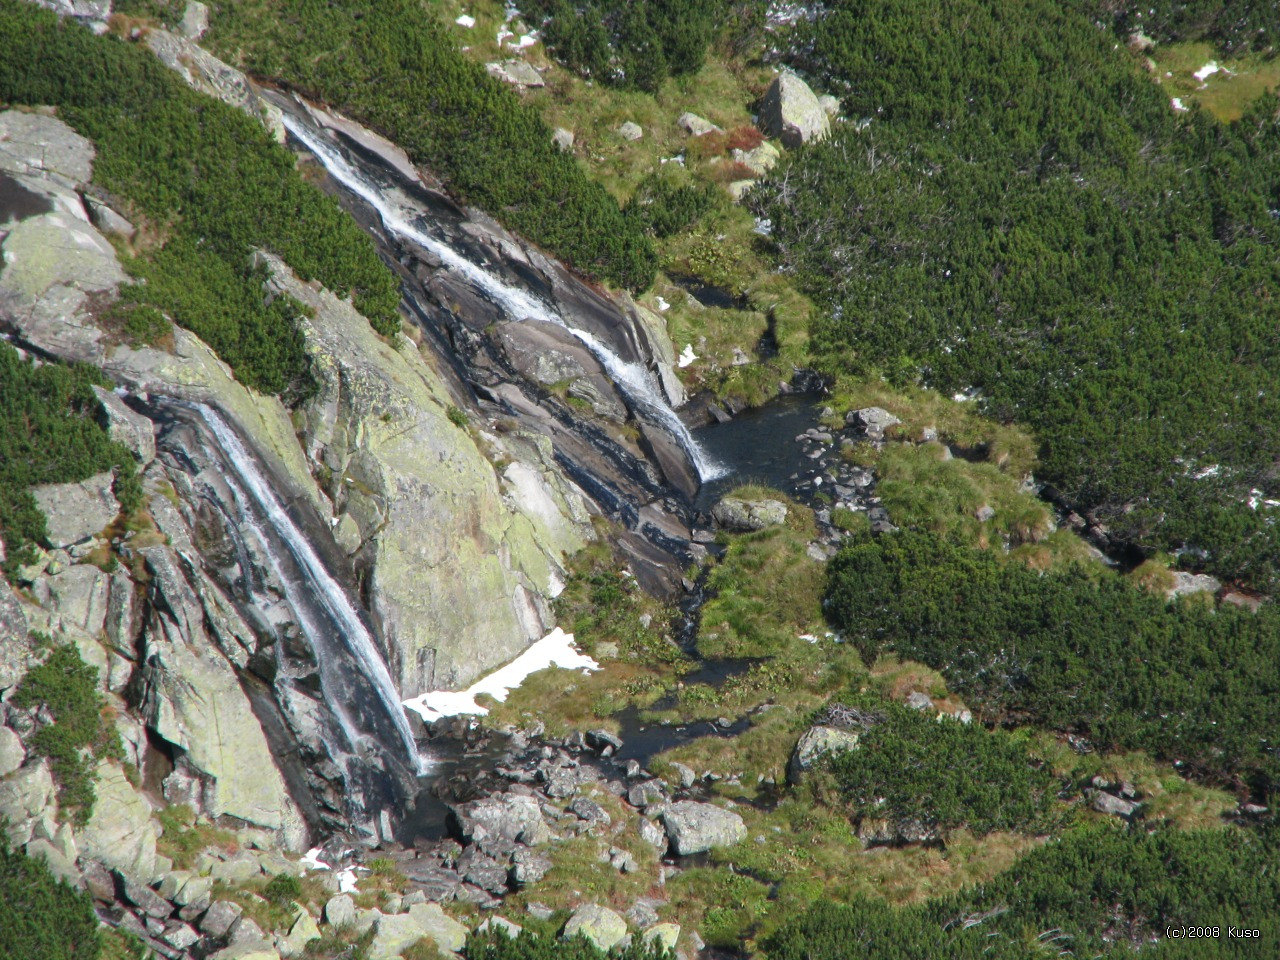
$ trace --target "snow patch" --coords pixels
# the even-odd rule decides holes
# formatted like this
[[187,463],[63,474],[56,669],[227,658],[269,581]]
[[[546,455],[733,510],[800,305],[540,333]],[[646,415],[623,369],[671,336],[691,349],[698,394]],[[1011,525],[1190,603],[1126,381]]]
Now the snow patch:
[[656,296],[655,299],[656,304],[660,312],[665,312],[670,309],[670,303],[660,296]]
[[677,366],[681,368],[686,368],[696,361],[698,358],[694,352],[691,344],[687,344],[677,360]]
[[455,23],[469,29],[474,27],[476,23],[475,18],[469,15],[464,14],[456,18]]
[[1189,108],[1185,106],[1180,98],[1176,97],[1171,99],[1172,108],[1176,112],[1186,112]]
[[598,662],[574,649],[574,637],[558,627],[532,645],[512,662],[476,682],[464,691],[433,691],[403,702],[404,706],[418,712],[427,723],[443,717],[463,715],[485,715],[489,711],[476,702],[476,697],[484,693],[504,703],[511,690],[517,688],[529,675],[552,666],[589,672],[599,669]]
[[1218,72],[1222,69],[1215,61],[1210,61],[1198,70],[1194,72],[1193,76],[1202,83],[1206,81],[1208,77]]

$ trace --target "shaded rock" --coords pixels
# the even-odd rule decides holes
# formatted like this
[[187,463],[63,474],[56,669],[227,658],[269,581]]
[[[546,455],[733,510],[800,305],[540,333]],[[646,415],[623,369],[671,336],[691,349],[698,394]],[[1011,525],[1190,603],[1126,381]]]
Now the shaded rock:
[[744,840],[747,833],[743,818],[736,813],[711,804],[688,801],[680,801],[666,806],[661,815],[674,855],[683,856],[704,852],[716,847],[730,846]]
[[663,803],[667,800],[661,781],[651,780],[631,786],[627,792],[627,801],[634,807],[641,809],[654,805]]
[[[133,224],[105,203],[93,197],[85,197],[85,205],[94,226],[104,234],[114,234],[130,241],[137,232]],[[103,389],[94,385],[95,394]]]
[[112,492],[113,476],[110,472],[96,475],[78,483],[41,485],[32,488],[32,494],[47,519],[47,541],[55,549],[80,543],[102,532],[119,515],[120,507]]
[[113,392],[94,385],[93,390],[101,406],[110,438],[123,444],[136,456],[143,467],[155,458],[154,424],[151,420],[132,410]]
[[500,916],[493,916],[486,920],[477,928],[477,932],[484,933],[493,930],[504,934],[511,939],[517,939],[523,931],[523,927]]
[[628,121],[620,125],[617,129],[617,134],[623,139],[629,141],[635,141],[641,139],[643,135],[643,130],[638,124]]
[[220,900],[212,903],[199,922],[199,927],[206,935],[219,938],[227,935],[233,925],[241,916],[243,909],[239,904],[228,901]]
[[622,748],[623,742],[619,737],[607,730],[601,728],[588,731],[585,735],[585,742],[587,746],[599,752],[603,751],[607,748],[615,753]]
[[753,531],[784,523],[787,517],[787,507],[783,502],[772,499],[750,501],[734,498],[724,498],[712,510],[712,516],[724,528],[736,531]]
[[682,788],[687,789],[693,786],[697,778],[695,772],[689,767],[683,764],[676,762],[670,764],[673,771],[677,776],[679,784]]
[[760,120],[763,130],[771,137],[781,139],[786,146],[794,148],[812,140],[825,138],[829,131],[829,116],[807,84],[792,72],[784,71],[771,84],[761,103]]
[[118,896],[152,918],[161,919],[169,917],[174,907],[166,900],[141,881],[120,870],[113,871],[116,882]]
[[846,752],[857,748],[860,737],[859,732],[823,725],[818,725],[811,728],[802,735],[793,751],[788,763],[787,774],[788,783],[797,784],[810,769],[824,756]]
[[906,700],[906,706],[913,709],[922,711],[932,709],[934,705],[933,700],[926,694],[919,691],[912,691],[908,696]]
[[657,824],[650,820],[642,818],[639,822],[638,830],[642,839],[658,850],[660,854],[664,854],[668,846],[667,836],[664,830]]
[[561,936],[566,940],[578,935],[584,936],[595,946],[602,950],[607,951],[618,945],[628,934],[626,921],[615,912],[605,907],[595,904],[583,904],[575,909],[565,926]]
[[473,801],[452,809],[452,821],[460,837],[467,842],[497,837],[510,841],[520,841],[530,845],[544,842],[550,838],[550,831],[543,819],[539,804],[533,797],[511,794],[504,794]]

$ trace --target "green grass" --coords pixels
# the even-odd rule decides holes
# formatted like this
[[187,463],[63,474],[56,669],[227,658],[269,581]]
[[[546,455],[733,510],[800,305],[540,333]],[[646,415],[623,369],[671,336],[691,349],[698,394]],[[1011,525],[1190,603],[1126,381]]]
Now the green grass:
[[157,851],[173,860],[176,869],[191,869],[200,853],[213,848],[232,854],[239,848],[234,831],[218,828],[198,818],[190,806],[185,804],[175,804],[160,809],[155,815],[163,831],[157,841]]
[[[1280,58],[1251,55],[1228,59],[1220,55],[1210,43],[1194,42],[1159,45],[1149,56],[1156,66],[1151,77],[1172,97],[1179,97],[1184,105],[1198,104],[1218,119],[1228,123],[1240,119],[1247,107],[1259,98],[1280,88]],[[1216,62],[1222,69],[1200,82],[1193,74],[1210,62]]]

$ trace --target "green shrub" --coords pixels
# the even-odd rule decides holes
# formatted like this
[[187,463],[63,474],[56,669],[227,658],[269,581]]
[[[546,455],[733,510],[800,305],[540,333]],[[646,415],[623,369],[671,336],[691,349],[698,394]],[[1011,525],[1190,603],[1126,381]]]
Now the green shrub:
[[102,948],[102,940],[91,899],[56,879],[41,862],[11,850],[0,832],[0,960],[97,960]]
[[123,327],[125,334],[136,344],[153,345],[172,332],[172,325],[164,315],[156,308],[140,304],[134,309],[125,312]]
[[675,953],[645,942],[638,935],[628,947],[607,952],[601,950],[581,935],[566,941],[552,935],[535,934],[528,931],[513,939],[495,929],[484,933],[471,933],[464,949],[465,960],[607,960],[674,960]]
[[997,830],[1045,831],[1052,823],[1050,808],[1058,785],[1051,773],[1029,757],[1026,747],[1006,732],[946,719],[939,721],[931,711],[920,711],[868,696],[846,698],[846,702],[880,719],[860,733],[858,748],[830,757],[826,763],[839,798],[854,817],[917,823],[930,832],[946,833],[961,827],[979,836]]
[[828,567],[827,613],[869,661],[886,648],[942,671],[949,685],[990,720],[1030,720],[1058,730],[1082,733],[1100,747],[1139,749],[1185,764],[1185,771],[1221,780],[1245,779],[1260,798],[1280,787],[1280,761],[1275,756],[1274,731],[1280,728],[1280,610],[1267,603],[1255,614],[1226,604],[1168,603],[1116,577],[1097,578],[1078,568],[1041,573],[991,552],[953,544],[927,534],[904,532],[855,538]]
[[286,906],[299,898],[302,893],[302,886],[299,878],[287,873],[280,873],[273,877],[263,888],[262,896],[271,903],[280,907]]
[[115,726],[103,715],[106,705],[97,689],[97,670],[83,662],[74,646],[68,644],[54,647],[44,663],[29,670],[12,696],[12,703],[20,709],[30,709],[45,705],[55,720],[39,728],[26,742],[32,753],[50,758],[53,774],[59,785],[59,801],[64,810],[73,811],[76,823],[87,823],[95,801],[94,773],[89,759],[122,754]]
[[626,216],[646,231],[661,239],[685,231],[713,207],[717,198],[716,190],[708,184],[679,183],[669,176],[654,172],[642,179],[624,209]]
[[1280,446],[1280,344],[1268,334],[1280,323],[1275,256],[1274,185],[1280,177],[1280,134],[1271,97],[1228,126],[1198,111],[1174,114],[1167,96],[1087,14],[1088,5],[1036,0],[1012,5],[974,0],[835,0],[801,38],[807,64],[842,96],[847,116],[871,119],[866,130],[838,124],[827,142],[790,153],[748,196],[755,213],[771,221],[783,265],[827,308],[814,324],[812,343],[824,370],[924,384],[950,394],[976,387],[987,415],[1029,423],[1043,445],[1037,473],[1081,511],[1092,510],[1123,540],[1172,552],[1187,546],[1210,570],[1269,589],[1280,586],[1280,533],[1267,509],[1247,506],[1251,489],[1277,499],[1274,453]]
[[524,107],[516,94],[458,51],[451,37],[418,0],[383,0],[372,7],[362,0],[295,3],[271,0],[265,3],[224,5],[215,16],[207,41],[230,58],[239,58],[254,75],[272,78],[313,97],[332,104],[393,138],[415,161],[443,175],[457,194],[496,215],[505,225],[546,247],[585,274],[638,292],[652,282],[657,260],[648,238],[621,214],[616,201],[578,165],[577,161],[554,146],[549,129],[533,109]]
[[34,485],[79,481],[114,467],[118,470],[117,493],[127,511],[138,507],[140,496],[134,461],[125,447],[112,441],[95,418],[100,408],[91,386],[106,384],[100,373],[87,366],[51,362],[37,366],[22,358],[13,347],[0,341],[0,538],[6,545],[7,557],[0,569],[10,577],[19,565],[32,560],[31,547],[44,539],[47,524],[29,490]]

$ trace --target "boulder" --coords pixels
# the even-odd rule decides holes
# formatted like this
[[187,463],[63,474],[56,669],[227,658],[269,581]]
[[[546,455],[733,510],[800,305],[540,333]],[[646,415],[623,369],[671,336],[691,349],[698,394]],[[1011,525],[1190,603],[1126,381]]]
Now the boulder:
[[464,946],[468,932],[466,927],[444,914],[439,904],[414,904],[406,914],[383,915],[377,918],[373,940],[368,953],[369,960],[392,960],[423,938],[431,939],[440,950],[457,953]]
[[937,830],[917,820],[903,820],[895,821],[886,819],[864,818],[859,823],[857,834],[864,844],[873,845],[926,843],[938,840],[940,836]]
[[786,146],[794,148],[811,141],[824,138],[829,132],[829,116],[816,96],[806,83],[792,72],[784,71],[772,83],[761,102],[760,121],[763,129],[771,137],[781,139]]
[[846,415],[846,422],[849,426],[860,427],[869,438],[875,440],[883,439],[888,428],[901,423],[900,419],[882,408],[876,407],[869,407],[853,411]]
[[0,725],[0,779],[20,768],[25,759],[26,753],[21,740],[16,733],[7,727]]
[[745,179],[730,182],[725,186],[731,198],[735,201],[741,201],[750,191],[756,185],[754,180]]
[[1093,793],[1091,804],[1092,808],[1101,813],[1126,818],[1130,818],[1137,812],[1141,805],[1140,803],[1126,800],[1109,793],[1100,790]]
[[551,868],[552,864],[549,859],[527,848],[519,848],[512,855],[512,864],[509,874],[510,881],[513,885],[521,886],[537,882],[542,879]]
[[930,710],[934,708],[934,701],[926,694],[919,691],[911,691],[906,700],[906,704],[909,708],[921,711]]
[[642,839],[659,851],[660,855],[665,854],[668,844],[666,833],[659,825],[648,819],[642,818],[639,822],[638,830]]
[[200,39],[208,28],[209,22],[209,14],[208,7],[203,3],[196,0],[191,0],[186,5],[179,29],[184,36],[193,41]]
[[[136,235],[136,227],[128,220],[104,202],[95,198],[85,196],[85,207],[94,226],[105,235],[113,234],[130,241]],[[103,389],[94,385],[95,394]]]
[[496,838],[533,845],[548,841],[551,832],[543,819],[538,801],[532,797],[515,794],[502,794],[480,799],[452,808],[452,820],[460,837],[467,841]]
[[26,843],[25,852],[27,856],[43,860],[51,874],[73,886],[81,887],[83,882],[79,870],[75,867],[74,859],[67,856],[47,839],[36,839]]
[[8,173],[41,176],[51,176],[70,186],[85,184],[91,180],[94,149],[91,141],[79,135],[63,121],[41,114],[10,110],[0,113],[0,169]]
[[306,909],[302,908],[295,904],[299,909],[299,913],[291,926],[286,936],[277,939],[277,945],[282,957],[290,957],[299,956],[303,954],[308,943],[314,940],[320,939],[322,935],[315,920]]
[[566,940],[578,935],[585,936],[595,947],[607,952],[622,941],[628,934],[627,926],[624,918],[612,910],[596,904],[583,904],[575,909],[564,927],[561,936]]
[[1216,593],[1222,586],[1221,582],[1212,576],[1204,574],[1196,574],[1184,571],[1173,571],[1172,576],[1173,584],[1165,593],[1170,599],[1200,592]]
[[724,498],[712,508],[712,515],[720,526],[729,530],[745,532],[759,530],[784,523],[787,517],[787,505],[777,499],[765,499],[750,501],[737,498]]
[[0,820],[13,846],[25,844],[31,837],[35,821],[56,804],[54,785],[47,762],[43,760],[19,769],[0,781]]
[[700,136],[714,132],[723,132],[722,128],[699,116],[690,112],[686,112],[679,117],[677,121],[678,126],[691,136]]
[[776,164],[780,158],[780,152],[773,144],[765,142],[753,149],[747,151],[735,149],[732,154],[733,159],[747,167],[758,175],[762,176],[771,170]]
[[109,472],[96,475],[78,483],[40,485],[32,488],[32,494],[47,519],[47,541],[53,548],[64,548],[85,541],[98,534],[116,518],[121,509],[112,492],[113,475]]
[[142,881],[127,873],[117,869],[113,871],[119,897],[150,917],[157,919],[166,919],[173,911],[172,904],[153,890]]
[[63,623],[73,625],[90,637],[98,637],[103,631],[110,603],[110,577],[95,566],[88,564],[78,564],[70,567],[60,574],[48,580],[50,595],[50,608],[57,611]]
[[94,385],[93,390],[101,406],[110,438],[124,444],[144,466],[155,458],[154,425],[151,420],[131,409],[113,392]]
[[244,909],[238,904],[230,901],[220,900],[212,903],[199,922],[199,927],[206,935],[217,938],[225,937],[241,915]]
[[152,822],[150,804],[128,781],[121,766],[113,761],[103,761],[97,768],[96,801],[89,821],[80,833],[80,844],[84,854],[108,866],[145,879],[153,876],[156,870],[156,838]]
[[512,85],[524,88],[540,88],[545,86],[545,81],[537,69],[525,61],[517,59],[510,59],[500,62],[493,62],[486,64],[486,69],[490,76]]
[[620,125],[617,129],[617,134],[623,139],[629,141],[635,141],[641,139],[643,135],[643,130],[638,124],[628,121]]
[[356,908],[353,898],[348,894],[340,894],[329,899],[326,903],[324,909],[324,920],[333,927],[344,927],[354,923],[356,916]]
[[492,929],[505,935],[510,939],[517,939],[523,931],[523,927],[500,916],[493,916],[486,920],[477,928],[477,932],[484,933]]
[[587,746],[598,752],[602,752],[608,748],[613,754],[622,748],[623,742],[618,736],[603,728],[589,730],[585,735],[585,742]]
[[801,736],[794,749],[788,763],[787,774],[788,782],[794,785],[800,782],[804,775],[824,756],[846,752],[857,748],[860,736],[858,732],[825,725],[818,725],[811,728]]
[[681,925],[674,923],[660,923],[646,929],[641,937],[645,943],[655,943],[665,950],[675,950],[681,931]]
[[564,152],[568,152],[572,151],[575,141],[575,136],[573,132],[564,128],[556,128],[553,134],[553,142],[557,148]]
[[669,805],[662,811],[661,818],[671,844],[672,852],[679,857],[708,851],[716,847],[731,846],[744,840],[747,834],[746,826],[741,816],[736,813],[711,804],[691,801],[680,801]]

